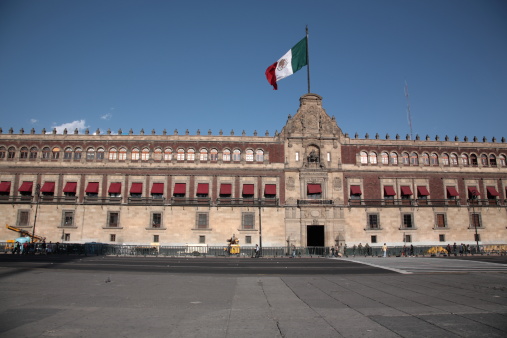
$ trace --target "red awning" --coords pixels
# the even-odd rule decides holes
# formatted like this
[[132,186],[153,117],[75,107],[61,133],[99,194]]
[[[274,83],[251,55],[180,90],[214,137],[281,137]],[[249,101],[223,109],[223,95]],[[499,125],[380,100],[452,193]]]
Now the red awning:
[[232,193],[232,184],[221,184],[220,189],[220,195],[231,195]]
[[186,183],[176,183],[175,185],[173,194],[181,194],[185,195],[186,193]]
[[417,187],[418,191],[418,194],[421,196],[429,196],[430,194],[426,187],[427,186],[419,186]]
[[448,196],[453,196],[451,197],[459,196],[459,194],[455,188],[456,187],[447,187],[447,190]]
[[98,194],[99,190],[99,183],[97,182],[89,182],[85,191],[85,193],[93,193]]
[[42,187],[40,191],[44,193],[54,193],[55,186],[55,182],[45,182]]
[[321,185],[319,184],[308,184],[307,187],[307,193],[310,194],[317,194],[322,193]]
[[395,190],[394,190],[393,186],[384,186],[384,195],[387,196],[395,196],[396,194]]
[[67,182],[63,190],[64,193],[76,193],[77,187],[77,182]]
[[10,181],[4,181],[0,183],[0,192],[7,193],[5,192],[10,193],[10,189],[11,183]]
[[480,194],[476,187],[468,187],[468,191],[471,197],[472,196],[480,196]]
[[405,196],[409,196],[413,195],[413,194],[409,186],[401,186],[400,189],[401,190],[401,194]]
[[32,192],[33,184],[33,182],[25,181],[24,181],[18,190],[20,192]]
[[495,189],[496,188],[492,186],[488,186],[487,189],[488,194],[491,196],[499,196],[499,192]]
[[109,188],[108,193],[113,194],[120,194],[121,192],[121,185],[123,185],[119,182],[115,182],[111,183]]
[[243,195],[254,195],[254,184],[244,184],[243,187]]
[[164,192],[164,183],[153,183],[152,187],[151,194],[163,194]]
[[196,194],[203,195],[208,195],[209,191],[209,183],[198,183],[197,190]]
[[361,189],[360,186],[356,185],[352,185],[351,187],[350,185],[350,194],[353,195],[362,195]]
[[142,194],[143,183],[132,183],[130,191],[131,194]]
[[264,194],[267,195],[276,195],[276,184],[267,184],[265,185]]

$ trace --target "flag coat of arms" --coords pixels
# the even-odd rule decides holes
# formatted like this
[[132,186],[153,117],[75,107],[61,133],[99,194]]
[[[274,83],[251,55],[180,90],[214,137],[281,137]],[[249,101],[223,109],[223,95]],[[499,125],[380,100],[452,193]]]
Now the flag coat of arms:
[[292,48],[276,62],[268,67],[265,72],[266,77],[269,83],[272,85],[274,90],[277,90],[277,82],[293,74],[302,68],[302,67],[307,65],[307,36],[301,40]]

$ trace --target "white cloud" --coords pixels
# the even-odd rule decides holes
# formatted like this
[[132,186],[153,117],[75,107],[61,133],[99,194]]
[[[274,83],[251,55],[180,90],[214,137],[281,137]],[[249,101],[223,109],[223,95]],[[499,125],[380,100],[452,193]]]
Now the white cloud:
[[73,133],[76,128],[77,128],[80,133],[84,132],[85,129],[89,127],[86,126],[85,120],[78,120],[68,123],[64,123],[60,125],[54,125],[51,129],[56,128],[57,133],[63,133],[64,129],[67,129],[68,133]]
[[112,117],[112,113],[107,113],[103,115],[100,117],[100,118],[104,120],[110,120]]
[[35,124],[39,121],[36,119],[32,119],[34,118],[30,119],[30,123],[33,124]]

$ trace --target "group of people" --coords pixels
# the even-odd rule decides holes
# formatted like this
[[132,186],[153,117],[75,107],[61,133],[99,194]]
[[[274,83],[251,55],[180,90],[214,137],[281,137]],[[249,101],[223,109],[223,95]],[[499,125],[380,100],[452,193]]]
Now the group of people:
[[455,241],[452,247],[449,243],[446,248],[446,249],[448,256],[451,256],[453,253],[455,257],[459,254],[461,256],[465,255],[466,256],[472,253],[470,245],[468,244],[461,243],[460,245],[457,245]]
[[59,243],[53,243],[51,242],[47,243],[44,241],[40,243],[27,242],[21,243],[17,240],[12,251],[12,254],[33,254],[37,253],[42,254],[46,254],[59,253],[60,250]]

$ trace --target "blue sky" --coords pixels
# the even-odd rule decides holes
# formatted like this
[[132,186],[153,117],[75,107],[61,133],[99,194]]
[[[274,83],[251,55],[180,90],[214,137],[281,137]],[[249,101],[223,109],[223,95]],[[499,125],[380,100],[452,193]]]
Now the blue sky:
[[507,0],[367,0],[261,1],[51,0],[1,0],[0,5],[0,126],[6,132],[11,126],[15,131],[58,127],[100,129],[146,131],[195,131],[229,134],[232,128],[237,135],[244,129],[249,136],[256,130],[263,135],[267,129],[272,134],[284,126],[289,114],[294,115],[299,105],[299,97],[307,92],[306,68],[279,82],[279,90],[274,92],[264,76],[264,70],[304,37],[306,24],[309,28],[311,91],[323,96],[323,106],[345,133],[363,135],[410,134],[404,85],[408,84],[413,135],[473,137],[507,138]]

